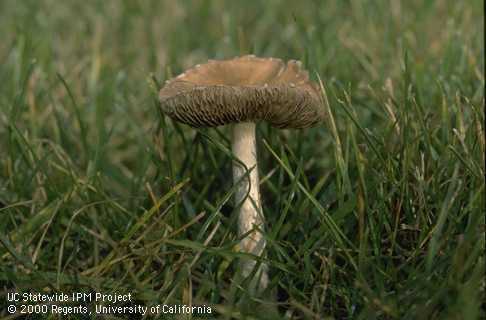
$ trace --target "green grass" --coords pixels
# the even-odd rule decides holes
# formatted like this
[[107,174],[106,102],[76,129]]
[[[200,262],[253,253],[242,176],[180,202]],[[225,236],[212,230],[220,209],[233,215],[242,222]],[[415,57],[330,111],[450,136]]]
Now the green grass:
[[[0,316],[8,316],[4,301],[8,292],[132,292],[138,304],[205,304],[214,307],[214,319],[485,319],[485,247],[484,31],[483,2],[475,1],[105,1],[3,0],[0,7]],[[234,276],[238,265],[236,214],[231,199],[231,159],[228,128],[196,130],[163,117],[158,108],[157,88],[168,78],[199,62],[248,54],[302,60],[314,80],[321,78],[329,100],[328,121],[317,127],[301,131],[277,130],[261,122],[257,130],[263,205],[267,221],[268,260],[271,284],[264,297],[252,296]]]

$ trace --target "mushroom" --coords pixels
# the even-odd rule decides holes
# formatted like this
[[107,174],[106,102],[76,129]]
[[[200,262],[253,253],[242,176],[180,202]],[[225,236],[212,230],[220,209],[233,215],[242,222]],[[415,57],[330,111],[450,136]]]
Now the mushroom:
[[[237,186],[234,196],[235,204],[239,206],[238,225],[238,233],[241,238],[240,250],[261,257],[265,248],[264,229],[264,218],[260,199],[255,132],[255,122],[264,121],[277,128],[305,128],[320,122],[324,117],[319,87],[309,80],[308,72],[302,69],[300,61],[290,60],[285,64],[282,60],[274,58],[260,58],[253,55],[249,55],[226,60],[210,60],[204,64],[197,65],[165,83],[159,94],[162,111],[173,119],[194,127],[212,127],[233,124],[232,151],[237,161],[233,161],[233,181]],[[263,289],[267,287],[268,282],[267,265],[261,264],[258,270],[259,288]],[[246,277],[252,272],[256,264],[256,260],[242,260],[242,274]]]

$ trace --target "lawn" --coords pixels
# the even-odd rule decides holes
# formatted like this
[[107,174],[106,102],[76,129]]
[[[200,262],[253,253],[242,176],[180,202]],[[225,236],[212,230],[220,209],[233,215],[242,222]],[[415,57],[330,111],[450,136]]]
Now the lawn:
[[[357,0],[179,1],[108,1],[1,0],[0,13],[0,318],[97,319],[96,307],[204,306],[212,311],[191,314],[159,313],[160,319],[485,319],[485,172],[484,21],[482,1]],[[252,280],[237,277],[242,252],[238,252],[237,211],[233,202],[231,132],[229,127],[195,129],[172,120],[161,112],[157,93],[166,80],[207,59],[225,59],[246,54],[300,60],[314,81],[321,79],[327,97],[325,121],[309,130],[280,130],[262,122],[257,125],[257,143],[267,247],[264,261],[269,267],[270,284],[265,292],[258,294],[249,289]],[[130,295],[130,301],[112,303],[92,300],[61,302],[10,301],[15,293],[68,294],[74,293]],[[144,317],[126,310],[103,317],[116,319]],[[89,311],[75,313],[75,309],[54,312],[53,306],[84,307]]]

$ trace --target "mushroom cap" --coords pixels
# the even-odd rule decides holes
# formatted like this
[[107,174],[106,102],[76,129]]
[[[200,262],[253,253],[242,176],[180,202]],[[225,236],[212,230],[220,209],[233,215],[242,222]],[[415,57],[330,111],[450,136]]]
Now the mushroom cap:
[[303,128],[311,126],[323,120],[324,112],[319,87],[309,80],[308,72],[302,69],[300,61],[290,60],[285,64],[282,60],[274,58],[259,58],[251,55],[225,60],[210,60],[206,63],[194,67],[168,81],[159,93],[162,111],[172,118],[178,121],[194,127],[213,127],[233,123],[266,121],[277,128]]

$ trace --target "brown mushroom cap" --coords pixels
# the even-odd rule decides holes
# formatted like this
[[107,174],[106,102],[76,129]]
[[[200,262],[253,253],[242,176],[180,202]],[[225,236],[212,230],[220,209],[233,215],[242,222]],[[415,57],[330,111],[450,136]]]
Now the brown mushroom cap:
[[324,119],[324,111],[321,100],[319,88],[309,80],[308,72],[301,68],[301,61],[289,60],[285,66],[283,60],[272,58],[260,58],[250,55],[222,61],[211,60],[205,64],[197,65],[176,77],[166,82],[165,86],[160,90],[159,96],[163,112],[176,120],[194,127],[213,127],[232,123],[266,121],[277,128],[302,128],[311,126]]

